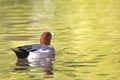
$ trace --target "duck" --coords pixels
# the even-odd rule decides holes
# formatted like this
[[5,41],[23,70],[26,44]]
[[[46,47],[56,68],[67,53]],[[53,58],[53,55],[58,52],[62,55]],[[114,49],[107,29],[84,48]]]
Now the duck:
[[40,38],[40,44],[33,44],[20,46],[13,48],[10,49],[16,54],[16,55],[18,59],[28,59],[29,62],[35,62],[44,61],[48,61],[48,62],[52,60],[54,60],[55,56],[55,50],[53,46],[51,44],[52,34],[50,32],[46,31],[44,32],[43,32]]

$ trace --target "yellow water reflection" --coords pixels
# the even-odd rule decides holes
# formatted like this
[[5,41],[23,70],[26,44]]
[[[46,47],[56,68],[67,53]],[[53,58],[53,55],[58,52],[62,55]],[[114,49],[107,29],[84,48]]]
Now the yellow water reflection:
[[[0,0],[0,45],[1,43],[0,50],[1,50],[0,54],[0,61],[1,65],[0,68],[1,76],[0,74],[1,79],[11,80],[16,80],[20,79],[24,80],[28,79],[32,80],[37,79],[42,79],[46,77],[49,77],[49,79],[54,80],[118,80],[120,79],[119,74],[120,76],[120,49],[119,51],[120,43],[120,14],[119,5],[120,1],[118,0],[112,1],[114,0],[63,0],[65,1],[59,0],[38,0],[32,1],[34,0],[26,1],[28,0],[21,1],[17,0],[19,1],[11,0],[13,1]],[[15,65],[17,59],[13,52],[8,50],[9,48],[27,44],[38,43],[39,43],[39,38],[42,32],[47,30],[55,33],[54,37],[53,35],[52,43],[56,49],[56,58],[55,62],[53,66],[53,74],[51,79],[50,77],[52,76],[43,75],[44,73],[38,68],[31,68],[32,72],[27,71],[29,72],[24,71],[21,73],[18,72],[14,73],[9,70],[12,70]],[[39,71],[34,71],[34,69]],[[4,67],[7,66],[6,68]]]

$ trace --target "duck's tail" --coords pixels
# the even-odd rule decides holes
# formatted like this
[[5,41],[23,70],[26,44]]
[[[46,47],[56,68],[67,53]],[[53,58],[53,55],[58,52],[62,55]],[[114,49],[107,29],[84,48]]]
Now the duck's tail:
[[16,55],[18,59],[23,58],[27,58],[29,54],[29,52],[25,50],[21,50],[18,46],[17,48],[11,48],[11,49]]

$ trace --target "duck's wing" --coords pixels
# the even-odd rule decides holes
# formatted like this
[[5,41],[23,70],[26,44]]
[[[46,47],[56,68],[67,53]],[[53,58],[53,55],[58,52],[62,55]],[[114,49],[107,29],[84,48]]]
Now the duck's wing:
[[22,50],[26,50],[28,52],[36,51],[36,49],[31,46],[33,45],[25,45],[21,47],[17,47],[20,48]]

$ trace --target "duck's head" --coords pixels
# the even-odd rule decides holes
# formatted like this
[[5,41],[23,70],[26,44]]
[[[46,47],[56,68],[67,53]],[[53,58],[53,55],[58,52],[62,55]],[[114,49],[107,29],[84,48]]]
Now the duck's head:
[[40,44],[49,45],[50,45],[50,43],[52,36],[50,32],[44,32],[41,36],[40,40]]

